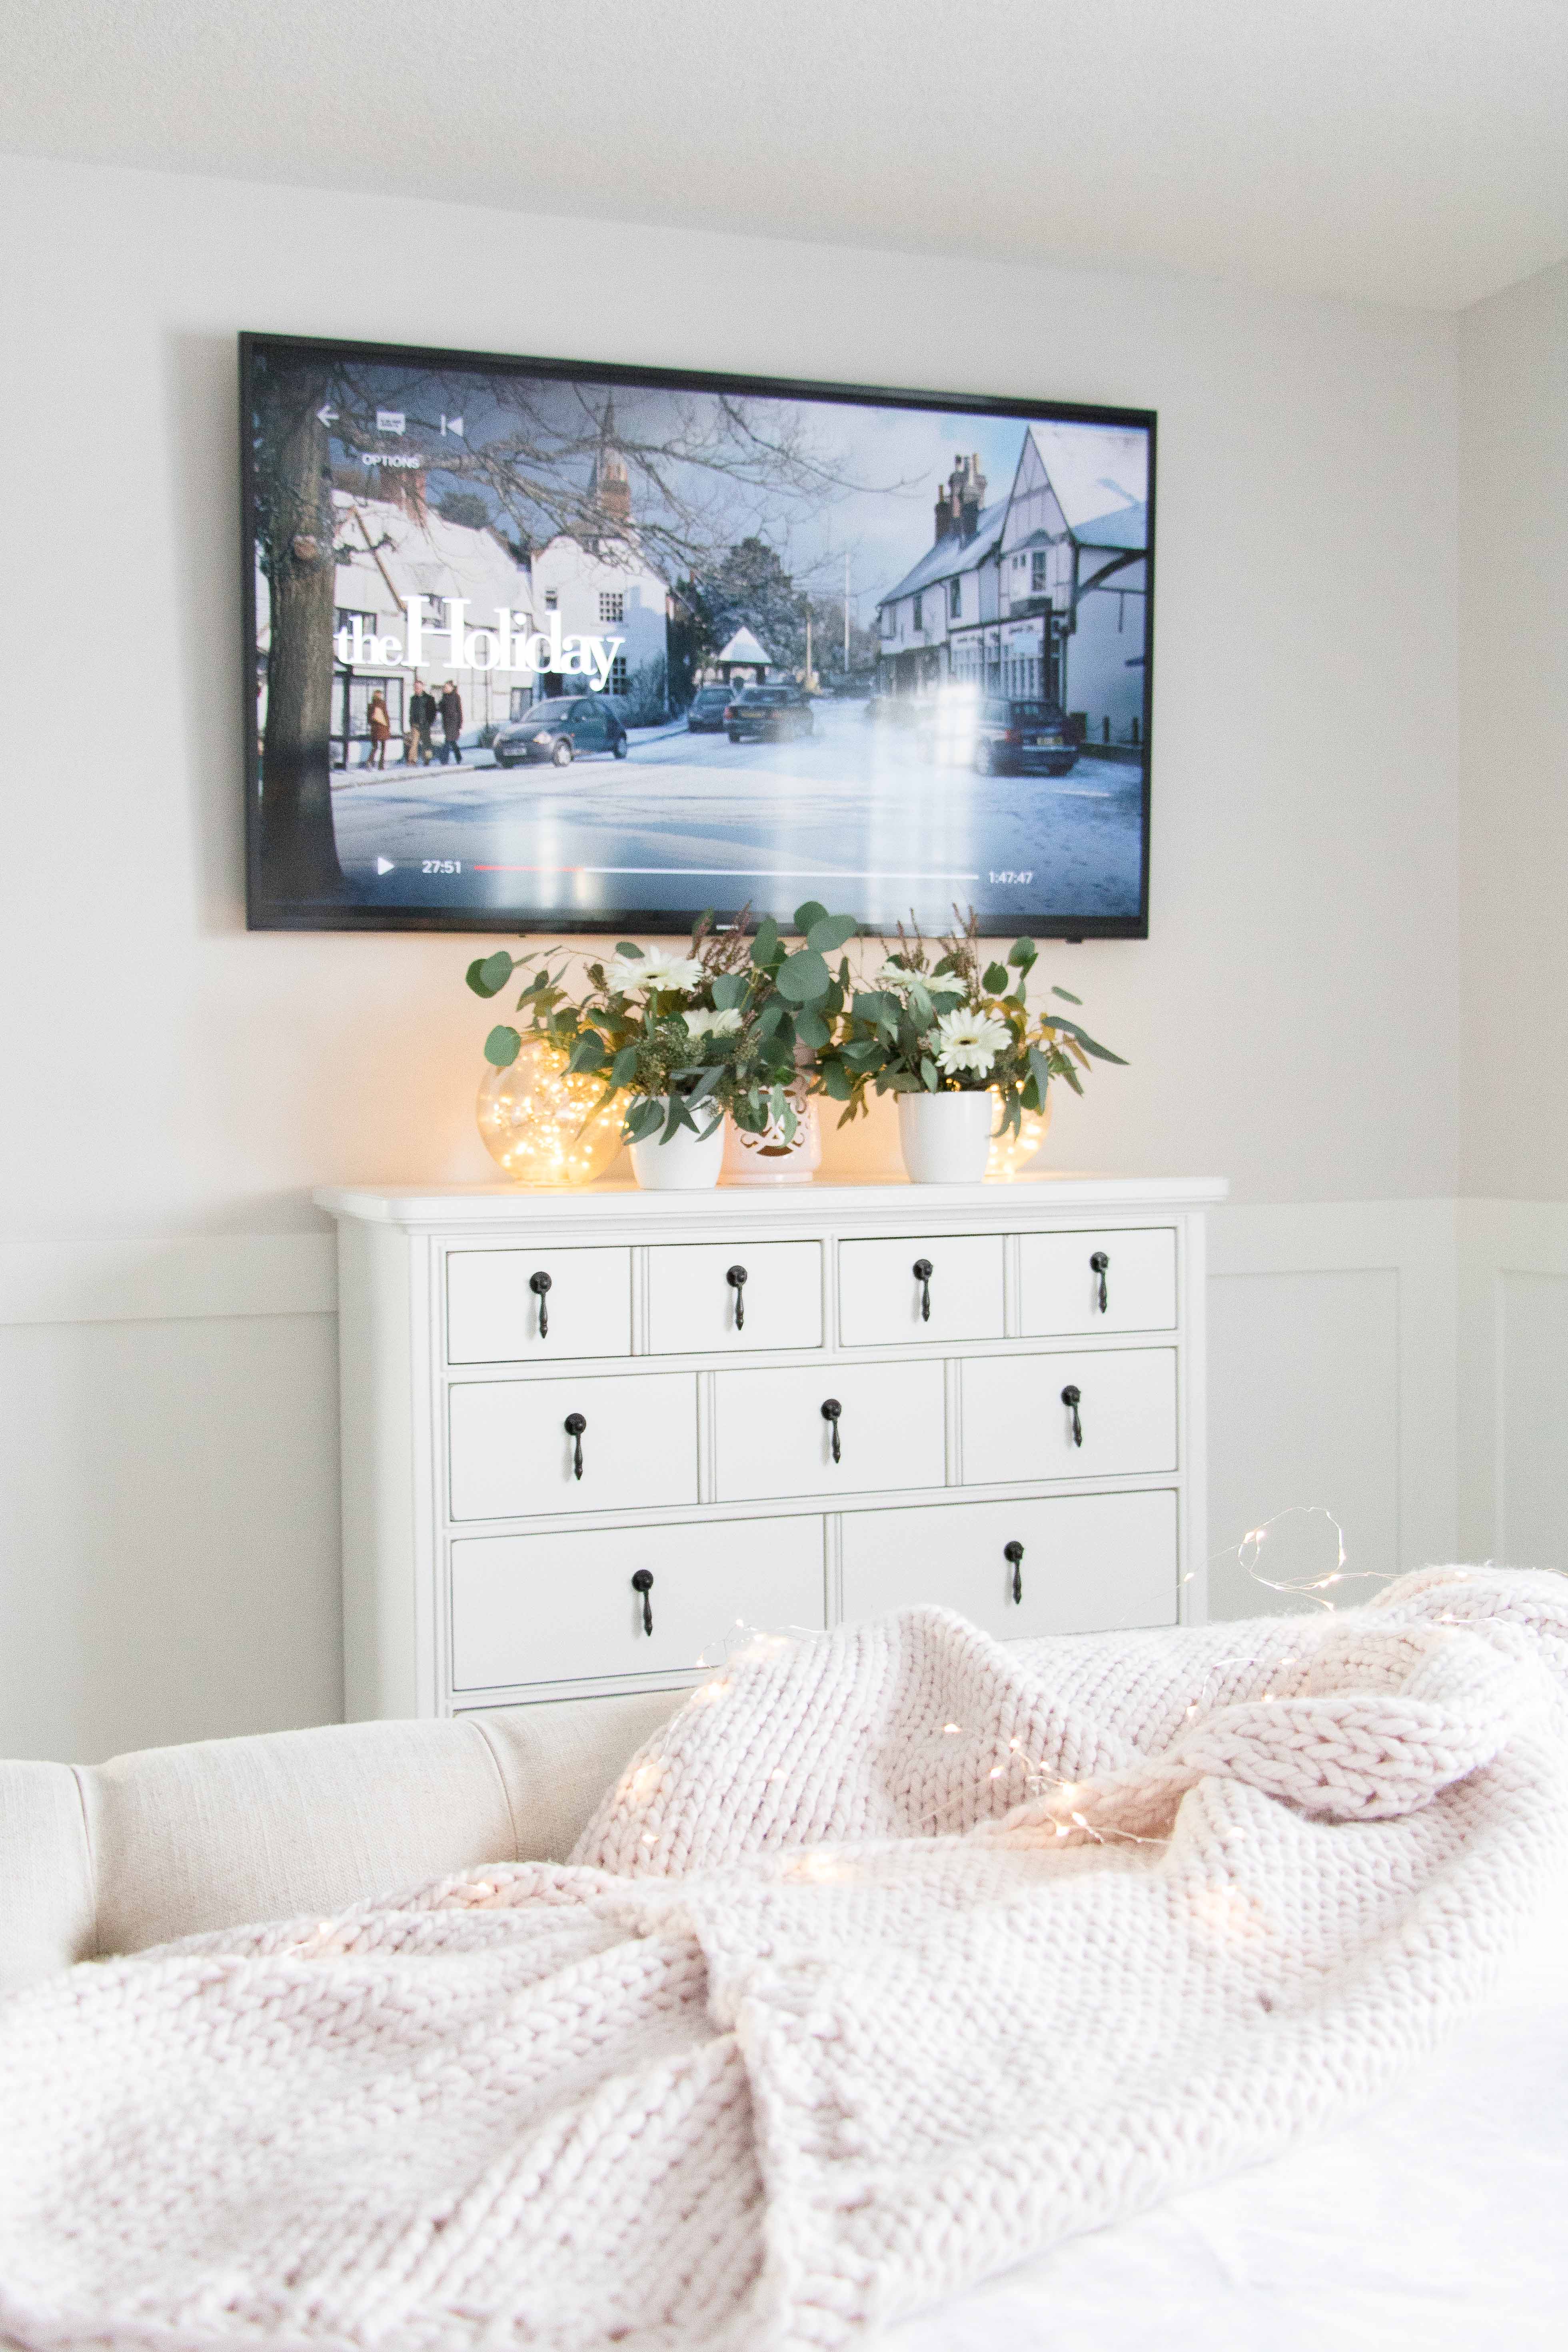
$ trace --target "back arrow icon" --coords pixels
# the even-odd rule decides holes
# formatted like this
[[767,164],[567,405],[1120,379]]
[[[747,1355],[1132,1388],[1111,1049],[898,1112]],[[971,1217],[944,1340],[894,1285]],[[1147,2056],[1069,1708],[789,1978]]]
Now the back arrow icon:
[[322,405],[316,413],[319,420],[326,426],[337,420],[340,413],[328,403]]

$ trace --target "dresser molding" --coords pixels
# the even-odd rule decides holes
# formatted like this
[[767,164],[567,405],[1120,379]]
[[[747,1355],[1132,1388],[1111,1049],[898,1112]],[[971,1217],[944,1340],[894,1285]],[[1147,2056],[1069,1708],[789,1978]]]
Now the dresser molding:
[[[969,1608],[1006,1636],[1100,1623],[1202,1621],[1205,1613],[1205,1207],[1225,1198],[1220,1180],[1101,1179],[1055,1174],[973,1186],[865,1182],[645,1193],[616,1183],[570,1192],[521,1192],[498,1184],[434,1192],[418,1188],[326,1188],[315,1199],[338,1220],[346,1709],[348,1717],[439,1716],[578,1695],[680,1686],[700,1678],[697,1656],[665,1654],[676,1624],[713,1622],[713,1637],[747,1614],[749,1555],[760,1561],[775,1617],[830,1625],[873,1594],[876,1607],[928,1601]],[[1117,1283],[1114,1234],[1139,1231],[1134,1260],[1159,1321],[1097,1330],[1094,1304],[1062,1328],[1061,1265],[1102,1237],[1113,1264],[1111,1313],[1129,1313],[1127,1280]],[[723,1310],[722,1275],[699,1245],[764,1253],[770,1244],[806,1243],[816,1250],[821,1343],[771,1344],[767,1311],[795,1333],[816,1327],[816,1297],[801,1292],[803,1253],[753,1259],[754,1318],[741,1335]],[[627,1431],[628,1381],[658,1381],[648,1409],[675,1417],[647,1475],[681,1498],[642,1504],[605,1457]],[[995,1468],[997,1412],[1012,1412],[1021,1474],[963,1481],[965,1391],[976,1383]],[[655,1637],[647,1641],[620,1592],[620,1547],[657,1559]],[[523,1285],[523,1259],[533,1253],[605,1252],[595,1259],[552,1258],[554,1321],[542,1339]],[[994,1537],[1015,1519],[1031,1528],[1025,1593],[1017,1612],[999,1583]],[[925,1239],[939,1268],[930,1337],[900,1252],[854,1246]],[[588,1479],[574,1485],[559,1433],[563,1402],[587,1419]],[[1078,1360],[1086,1453],[1070,1449],[1055,1381]],[[846,1398],[842,1465],[815,1416],[817,1386]],[[1173,1516],[1167,1593],[1157,1616],[1125,1614],[1166,1592],[1146,1535]],[[840,1331],[841,1251],[851,1249],[859,1337]],[[577,1296],[610,1300],[594,1329],[572,1323]],[[609,1431],[594,1411],[596,1381],[618,1381]],[[880,1460],[913,1484],[850,1486]],[[904,1418],[879,1412],[879,1371],[889,1394],[905,1393]],[[943,1317],[984,1326],[980,1336],[941,1336]],[[985,1366],[1017,1359],[1017,1373],[985,1386]],[[940,1242],[966,1241],[942,1280]],[[510,1491],[479,1493],[500,1460]],[[1032,1235],[1076,1236],[1020,1255]],[[854,1520],[853,1576],[846,1567],[845,1528]],[[1047,1399],[1042,1415],[1015,1402],[1026,1392]],[[672,1339],[713,1334],[712,1345],[680,1349]],[[1123,1583],[1096,1585],[1100,1558]]]

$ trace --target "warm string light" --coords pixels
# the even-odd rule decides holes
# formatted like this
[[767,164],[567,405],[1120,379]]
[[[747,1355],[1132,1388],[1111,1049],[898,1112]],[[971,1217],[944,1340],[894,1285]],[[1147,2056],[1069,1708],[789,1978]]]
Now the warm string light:
[[584,1186],[605,1173],[620,1148],[620,1104],[595,1110],[604,1090],[601,1078],[567,1070],[564,1055],[542,1042],[530,1042],[507,1070],[488,1069],[478,1094],[478,1125],[486,1147],[509,1178],[519,1184],[552,1188]]
[[[1019,1173],[1042,1147],[1051,1122],[1050,1090],[1047,1090],[1047,1108],[1042,1112],[1022,1111],[1020,1127],[1016,1134],[993,1134],[985,1172],[989,1180],[1008,1180]],[[1001,1095],[993,1088],[994,1129],[1002,1113]]]
[[[1295,1507],[1247,1532],[1233,1553],[1215,1554],[1215,1559],[1234,1557],[1248,1576],[1266,1589],[1289,1596],[1299,1593],[1332,1614],[1335,1601],[1319,1597],[1347,1580],[1391,1583],[1393,1573],[1351,1570],[1342,1526],[1322,1506]],[[1068,1841],[1076,1831],[1088,1843],[1164,1847],[1167,1838],[1090,1822],[1081,1808],[1084,1788],[1052,1772],[1042,1759],[1029,1757],[1016,1736],[1007,1742],[1009,1758],[1022,1768],[1027,1801],[1049,1798],[1055,1817],[1047,1826],[1058,1843]],[[1333,1533],[1334,1567],[1310,1577],[1264,1576],[1257,1565],[1264,1545],[1288,1528],[1321,1520]],[[820,1627],[760,1629],[737,1618],[730,1630],[700,1653],[694,1664],[707,1670],[769,1658],[797,1641],[821,1637]],[[1245,1662],[1239,1653],[1210,1662],[1200,1696],[1184,1707],[1184,1722],[1191,1724],[1217,1702],[1226,1670]],[[945,1823],[964,1801],[960,1791],[920,1823],[929,1834],[946,1835]],[[706,1705],[725,1695],[732,1687],[730,1676],[721,1674],[700,1686],[692,1696]],[[640,1802],[646,1780],[657,1777],[657,1760],[644,1765],[623,1793]],[[967,1737],[963,1726],[951,1720],[941,1727],[942,1738]],[[1011,1766],[1005,1761],[987,1768],[988,1783],[1005,1779]],[[1229,1843],[1246,1843],[1246,1832],[1235,1826],[1226,1833]],[[768,1785],[782,1783],[786,1775],[779,1769],[767,1774]],[[1278,1703],[1271,1686],[1259,1693],[1259,1703]],[[1444,1611],[1439,1621],[1446,1625],[1457,1622],[1452,1611]],[[654,1832],[642,1834],[645,1847],[657,1843]],[[1191,1570],[1180,1580],[1184,1585],[1194,1580]],[[1257,1931],[1249,1914],[1247,1932]],[[816,1877],[816,1870],[797,1874]]]

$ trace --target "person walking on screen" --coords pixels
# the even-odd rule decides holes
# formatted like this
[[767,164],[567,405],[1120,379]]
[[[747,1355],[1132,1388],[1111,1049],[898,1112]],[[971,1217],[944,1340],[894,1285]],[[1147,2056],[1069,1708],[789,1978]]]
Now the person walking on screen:
[[366,714],[371,746],[365,765],[384,769],[386,750],[391,731],[391,721],[384,692],[378,688],[372,694]]
[[459,765],[462,761],[459,738],[463,722],[463,707],[454,681],[447,680],[440,697],[439,712],[443,734],[441,761],[444,765],[454,758]]
[[437,713],[436,698],[416,679],[409,708],[409,732],[406,739],[405,761],[409,763],[429,764],[433,756],[431,739]]

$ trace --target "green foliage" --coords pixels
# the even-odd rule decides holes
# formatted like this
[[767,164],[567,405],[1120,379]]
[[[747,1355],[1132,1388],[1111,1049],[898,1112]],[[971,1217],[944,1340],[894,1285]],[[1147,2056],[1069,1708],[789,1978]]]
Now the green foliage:
[[[804,944],[790,949],[772,916],[748,935],[745,910],[735,926],[719,933],[706,916],[695,928],[687,959],[674,961],[620,940],[608,961],[547,950],[515,959],[504,949],[471,963],[465,977],[471,992],[488,1000],[517,975],[524,975],[516,1007],[526,1026],[496,1025],[484,1043],[485,1057],[498,1069],[511,1066],[527,1038],[542,1038],[563,1055],[569,1067],[603,1082],[595,1110],[619,1101],[627,1140],[711,1131],[726,1113],[745,1131],[795,1130],[799,1048],[816,1057],[809,1082],[813,1091],[842,1106],[841,1125],[868,1111],[869,1095],[994,1089],[1002,1100],[1002,1132],[1016,1132],[1025,1111],[1044,1111],[1050,1084],[1059,1078],[1081,1095],[1081,1076],[1096,1060],[1125,1067],[1124,1060],[1059,1011],[1032,1012],[1026,995],[1037,951],[1030,940],[1015,940],[1005,960],[982,955],[973,912],[953,933],[932,942],[904,928],[868,985],[856,986],[847,956],[828,963],[860,928],[812,900],[795,909],[794,929]],[[1051,996],[1078,1007],[1071,992],[1053,987]]]
[[727,1112],[742,1129],[759,1133],[773,1119],[791,1136],[797,1118],[787,1090],[797,1081],[796,1044],[827,1046],[848,983],[847,965],[836,982],[822,950],[808,943],[813,929],[834,950],[854,936],[858,925],[813,903],[795,913],[807,946],[788,950],[775,920],[767,917],[749,938],[744,913],[733,928],[718,933],[705,916],[694,931],[680,984],[658,984],[668,959],[656,960],[631,941],[618,941],[609,962],[547,950],[516,959],[502,950],[468,966],[467,984],[479,997],[493,997],[515,975],[525,975],[516,1006],[526,1028],[496,1027],[484,1049],[495,1067],[510,1066],[526,1038],[540,1038],[564,1055],[569,1069],[599,1076],[605,1088],[594,1109],[622,1102],[623,1133],[629,1141],[689,1130],[709,1134]]
[[[850,991],[844,969],[844,999],[825,1044],[813,1031],[808,1040],[817,1050],[816,1090],[844,1106],[840,1126],[868,1109],[868,1095],[994,1089],[1002,1100],[1002,1131],[1016,1132],[1024,1111],[1044,1111],[1050,1080],[1058,1076],[1081,1094],[1079,1073],[1094,1058],[1121,1061],[1063,1015],[1032,1013],[1027,1002],[1028,978],[1038,954],[1031,940],[1016,940],[1005,961],[983,960],[973,910],[960,929],[932,943],[900,925],[896,950],[889,954],[872,986]],[[953,1015],[962,1016],[966,1036],[941,1025]]]
[[494,997],[510,978],[514,968],[513,960],[508,951],[499,950],[486,958],[478,959],[467,968],[467,984],[475,993],[487,999]]
[[498,1069],[509,1067],[516,1061],[522,1041],[520,1032],[509,1025],[498,1024],[489,1033],[485,1041],[483,1050],[486,1060]]

